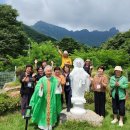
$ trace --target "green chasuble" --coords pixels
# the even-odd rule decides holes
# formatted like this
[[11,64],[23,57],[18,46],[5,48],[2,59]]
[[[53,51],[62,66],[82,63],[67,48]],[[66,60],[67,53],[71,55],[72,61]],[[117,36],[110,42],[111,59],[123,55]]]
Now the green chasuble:
[[[58,84],[58,80],[54,77],[53,76],[49,79],[45,76],[40,79],[35,87],[35,90],[30,101],[30,105],[28,106],[32,106],[32,112],[31,110],[32,116],[32,121],[37,124],[39,125],[37,126],[43,126],[45,127],[49,125],[54,126],[57,121],[57,115],[56,98],[55,91]],[[40,98],[39,94],[39,90],[42,83],[43,87],[43,94]]]

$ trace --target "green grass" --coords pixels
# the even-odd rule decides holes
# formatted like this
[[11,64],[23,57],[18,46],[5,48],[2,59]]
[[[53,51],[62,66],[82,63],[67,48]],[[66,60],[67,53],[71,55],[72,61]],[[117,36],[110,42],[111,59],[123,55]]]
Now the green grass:
[[[130,130],[130,111],[126,111],[126,116],[124,122],[125,123],[123,127],[124,128],[120,128],[118,125],[118,124],[113,125],[110,123],[112,119],[111,111],[110,110],[105,113],[107,114],[103,122],[103,125],[100,127],[96,127],[96,128],[91,126],[86,122],[78,122],[70,121],[63,124],[58,124],[60,125],[56,126],[54,130]],[[24,130],[25,126],[25,121],[21,116],[20,112],[16,111],[18,112],[10,113],[8,113],[2,116],[0,116],[0,130]],[[31,119],[29,122],[28,130],[39,130],[36,125],[31,122]]]
[[[111,98],[107,94],[106,111],[106,116],[101,127],[94,127],[90,126],[87,122],[79,122],[69,121],[63,124],[60,124],[55,127],[54,130],[130,130],[130,93],[129,94],[129,100],[126,101],[126,116],[124,120],[124,124],[123,128],[119,127],[117,122],[115,125],[111,124],[111,120],[113,119],[111,107]],[[17,112],[9,113],[4,114],[6,115],[0,116],[0,130],[24,130],[25,128],[25,121],[22,117],[19,111],[15,111]],[[31,120],[29,121],[28,130],[39,130],[36,125],[31,122]],[[94,105],[93,103],[89,104],[87,103],[85,106],[86,110],[87,109],[93,110],[94,109]],[[130,91],[130,87],[129,86],[128,92],[130,92]]]

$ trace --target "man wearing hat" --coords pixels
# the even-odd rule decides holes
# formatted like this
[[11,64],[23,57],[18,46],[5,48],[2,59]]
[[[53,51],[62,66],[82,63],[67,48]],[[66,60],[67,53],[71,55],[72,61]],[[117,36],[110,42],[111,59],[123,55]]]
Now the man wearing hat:
[[58,46],[57,46],[59,54],[61,55],[62,61],[61,68],[62,68],[66,65],[70,65],[71,66],[72,65],[72,61],[70,57],[67,55],[69,55],[67,51],[65,50],[62,54],[62,52],[59,48]]
[[128,79],[126,77],[122,75],[123,70],[122,70],[121,66],[116,66],[114,69],[114,77],[113,75],[110,79],[110,86],[112,90],[112,107],[114,116],[114,120],[110,122],[113,124],[117,123],[118,121],[117,115],[119,114],[120,118],[119,119],[119,126],[122,127],[123,125],[123,118],[125,115],[125,106],[126,94],[126,90],[128,87]]

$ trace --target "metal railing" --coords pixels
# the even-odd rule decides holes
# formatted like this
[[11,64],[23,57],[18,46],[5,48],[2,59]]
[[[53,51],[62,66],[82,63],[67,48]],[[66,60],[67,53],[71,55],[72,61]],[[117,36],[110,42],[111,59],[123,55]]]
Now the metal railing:
[[1,90],[4,86],[4,84],[9,82],[14,81],[16,80],[16,76],[15,71],[11,72],[0,72],[0,88]]

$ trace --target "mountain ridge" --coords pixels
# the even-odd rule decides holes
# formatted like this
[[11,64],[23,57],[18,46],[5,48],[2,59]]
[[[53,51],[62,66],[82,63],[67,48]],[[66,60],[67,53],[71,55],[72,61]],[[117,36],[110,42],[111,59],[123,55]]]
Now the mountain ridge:
[[23,29],[27,36],[33,40],[39,43],[43,41],[49,41],[47,40],[55,41],[57,40],[53,38],[45,35],[45,34],[39,32],[35,30],[29,26],[24,24],[22,24]]
[[60,27],[56,25],[51,24],[41,21],[39,21],[30,27],[34,28],[33,29],[41,33],[54,38],[55,39],[60,40],[65,37],[71,37],[81,43],[83,43],[93,46],[97,46],[102,45],[100,44],[104,42],[118,33],[119,33],[119,30],[114,27],[111,28],[107,31],[100,31],[96,30],[90,31],[86,29],[79,30],[73,31],[72,30],[70,31],[62,27]]

